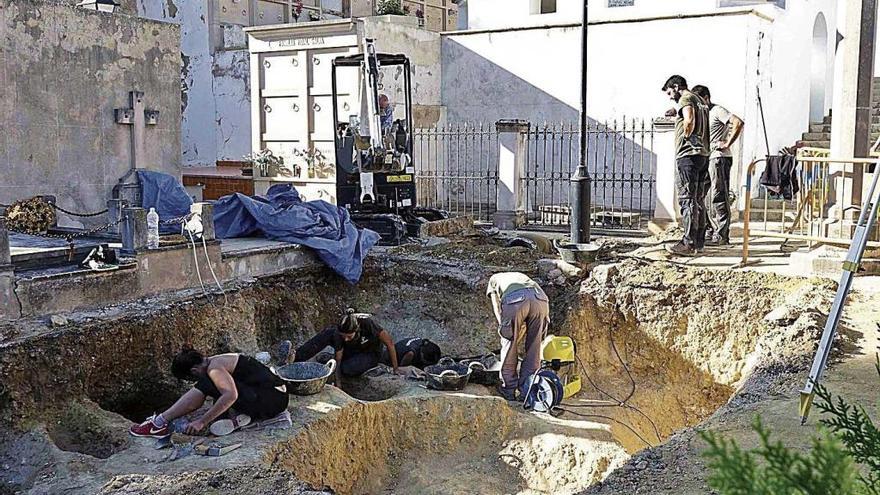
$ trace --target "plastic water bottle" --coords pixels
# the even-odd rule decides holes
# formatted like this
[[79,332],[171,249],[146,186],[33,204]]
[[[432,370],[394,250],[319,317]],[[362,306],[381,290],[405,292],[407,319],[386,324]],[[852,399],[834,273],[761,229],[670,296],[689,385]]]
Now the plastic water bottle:
[[157,249],[159,246],[159,217],[154,208],[151,207],[147,215],[147,249]]

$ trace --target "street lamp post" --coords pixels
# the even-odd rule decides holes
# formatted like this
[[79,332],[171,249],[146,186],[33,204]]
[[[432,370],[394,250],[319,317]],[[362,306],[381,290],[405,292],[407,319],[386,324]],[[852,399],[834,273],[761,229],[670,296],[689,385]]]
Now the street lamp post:
[[574,174],[571,178],[570,221],[571,227],[570,235],[572,243],[576,244],[589,243],[591,239],[590,228],[591,217],[590,213],[591,201],[591,181],[587,167],[587,125],[588,121],[587,112],[587,58],[588,4],[588,0],[584,0],[582,22],[582,44],[580,102],[580,143],[579,164]]

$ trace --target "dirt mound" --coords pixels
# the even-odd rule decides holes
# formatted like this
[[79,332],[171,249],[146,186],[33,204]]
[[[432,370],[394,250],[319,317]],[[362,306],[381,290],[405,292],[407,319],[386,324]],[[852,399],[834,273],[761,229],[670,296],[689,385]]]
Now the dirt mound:
[[502,237],[473,236],[467,237],[455,238],[439,244],[424,246],[416,244],[409,244],[391,249],[392,254],[404,256],[414,256],[428,258],[435,260],[480,265],[484,267],[494,267],[512,271],[531,272],[535,270],[535,263],[540,259],[547,257],[547,253],[543,253],[538,250],[520,246],[505,247],[510,238]]
[[288,472],[252,467],[231,468],[215,471],[201,471],[177,474],[172,476],[132,474],[115,477],[100,490],[100,495],[173,495],[182,493],[212,495],[255,495],[260,494],[321,495],[321,493],[307,489],[304,484],[290,477]]
[[542,419],[516,411],[499,398],[451,394],[428,397],[412,398],[349,406],[311,424],[302,432],[269,452],[266,459],[272,466],[288,470],[314,487],[327,487],[340,494],[364,494],[388,491],[398,494],[445,493],[472,493],[501,494],[514,492],[573,493],[602,478],[626,460],[627,456],[604,425],[592,423],[553,422],[553,418]]
[[76,452],[103,459],[108,457],[127,448],[130,444],[130,438],[126,431],[129,423],[94,406],[87,406],[78,402],[73,402],[62,408],[56,419],[49,424],[48,434],[57,447],[65,451]]

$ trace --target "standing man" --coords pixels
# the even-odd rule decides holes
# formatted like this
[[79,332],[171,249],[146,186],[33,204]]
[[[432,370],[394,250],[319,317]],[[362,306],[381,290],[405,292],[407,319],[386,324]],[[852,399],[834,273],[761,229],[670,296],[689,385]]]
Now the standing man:
[[693,92],[702,98],[709,107],[709,130],[711,146],[711,152],[709,162],[709,173],[711,184],[707,197],[706,206],[708,210],[710,224],[707,233],[707,241],[712,245],[724,246],[729,244],[729,239],[731,216],[729,196],[730,182],[730,174],[733,162],[732,154],[730,148],[742,133],[744,123],[738,116],[729,112],[725,107],[712,103],[710,90],[706,86],[698,85],[693,88]]
[[682,241],[665,248],[672,254],[684,256],[693,256],[704,249],[707,220],[705,205],[705,197],[708,184],[708,159],[710,151],[708,126],[709,116],[708,107],[701,98],[689,91],[686,80],[681,75],[672,75],[661,88],[672,101],[677,102],[675,128],[675,144],[677,175],[676,183],[684,233]]
[[[502,364],[500,372],[502,383],[497,390],[508,401],[516,400],[517,390],[521,399],[525,397],[530,379],[540,368],[541,354],[541,345],[549,326],[549,299],[539,285],[524,274],[516,272],[496,273],[490,278],[487,289],[487,296],[491,298],[494,313],[499,324],[499,334],[502,346],[500,359]],[[525,352],[519,372],[517,372],[518,356],[518,345],[525,340]]]

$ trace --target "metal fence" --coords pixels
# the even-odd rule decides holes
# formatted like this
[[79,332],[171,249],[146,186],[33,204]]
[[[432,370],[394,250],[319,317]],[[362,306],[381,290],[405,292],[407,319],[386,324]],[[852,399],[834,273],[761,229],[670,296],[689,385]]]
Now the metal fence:
[[[416,129],[414,133],[414,150],[419,204],[444,209],[456,214],[471,214],[478,220],[491,221],[495,211],[498,182],[498,135],[493,124],[461,123],[426,129]],[[654,214],[655,188],[656,156],[653,152],[654,130],[653,125],[634,120],[609,123],[592,123],[587,129],[587,166],[592,178],[592,225],[597,228],[618,229],[642,229]],[[527,132],[525,170],[521,179],[528,227],[566,230],[569,223],[569,206],[570,178],[579,163],[579,126],[575,123],[532,125]]]
[[[591,179],[591,218],[593,227],[611,229],[640,229],[645,227],[653,214],[655,201],[655,185],[656,157],[653,152],[654,128],[641,121],[625,119],[621,122],[591,123],[587,128],[587,166]],[[527,220],[529,225],[544,228],[567,228],[569,222],[570,178],[579,164],[580,127],[575,123],[543,124],[529,129],[528,158],[523,180],[525,184]]]
[[498,179],[498,136],[494,125],[460,123],[439,127],[414,130],[414,148],[418,204],[424,206],[445,209],[451,213],[472,215],[476,220],[491,221],[496,208],[496,195]]

